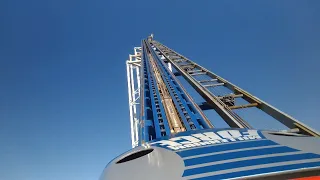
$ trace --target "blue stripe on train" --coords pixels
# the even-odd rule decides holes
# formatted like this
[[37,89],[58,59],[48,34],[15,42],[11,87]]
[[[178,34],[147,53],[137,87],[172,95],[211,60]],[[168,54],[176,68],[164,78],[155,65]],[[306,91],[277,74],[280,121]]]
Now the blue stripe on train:
[[191,180],[207,180],[218,179],[222,179],[239,178],[245,176],[256,175],[265,173],[269,173],[281,171],[292,170],[303,168],[309,168],[316,167],[320,167],[320,162],[312,162],[310,163],[305,163],[289,165],[285,165],[281,166],[264,168],[256,169],[252,170],[242,171],[231,173],[217,175],[204,177],[202,178],[195,178]]
[[273,163],[290,161],[297,160],[309,159],[316,158],[320,158],[320,155],[318,155],[310,153],[304,153],[306,154],[288,155],[276,157],[270,157],[255,159],[246,160],[221,164],[213,165],[190,169],[185,170],[183,176],[187,176],[204,173],[223,170],[230,169],[230,167],[235,168],[250,166],[265,164]]
[[224,160],[246,157],[262,155],[270,154],[283,153],[288,152],[292,152],[299,151],[288,147],[271,147],[269,148],[259,149],[242,151],[226,153],[214,155],[206,156],[190,159],[185,160],[185,166],[191,166],[193,165],[206,163]]
[[176,152],[178,154],[182,157],[192,156],[194,155],[210,153],[237,149],[254,147],[274,145],[278,145],[278,144],[272,141],[268,140],[261,140],[257,141],[249,141],[237,143],[229,143],[218,145],[211,146],[207,146],[202,148],[198,148]]

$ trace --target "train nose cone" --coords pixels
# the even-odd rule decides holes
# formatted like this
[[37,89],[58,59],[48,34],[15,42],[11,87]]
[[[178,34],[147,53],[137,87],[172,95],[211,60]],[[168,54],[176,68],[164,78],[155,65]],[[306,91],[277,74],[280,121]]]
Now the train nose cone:
[[173,152],[172,151],[157,147],[146,148],[142,147],[138,147],[118,157],[108,164],[101,175],[100,180],[160,180],[167,179],[178,180],[182,179],[182,175],[184,170],[184,163],[180,156]]

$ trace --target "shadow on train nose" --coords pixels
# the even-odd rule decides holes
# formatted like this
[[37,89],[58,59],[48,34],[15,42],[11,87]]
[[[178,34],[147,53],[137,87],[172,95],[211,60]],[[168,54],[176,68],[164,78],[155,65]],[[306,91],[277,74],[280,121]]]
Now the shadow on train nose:
[[185,167],[182,158],[174,152],[169,150],[157,147],[146,148],[142,147],[139,147],[132,150],[121,155],[108,164],[101,175],[100,180],[160,180],[167,179],[178,180],[182,179],[182,175]]

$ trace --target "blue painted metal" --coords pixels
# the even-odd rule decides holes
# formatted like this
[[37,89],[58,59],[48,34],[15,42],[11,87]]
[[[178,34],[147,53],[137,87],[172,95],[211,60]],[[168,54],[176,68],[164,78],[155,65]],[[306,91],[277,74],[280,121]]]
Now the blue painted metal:
[[152,53],[153,58],[156,60],[156,63],[161,73],[161,75],[165,83],[168,88],[170,94],[179,114],[185,125],[187,130],[190,130],[201,129],[199,122],[201,122],[202,127],[205,128],[209,128],[209,127],[202,117],[199,114],[196,109],[193,105],[190,100],[184,93],[181,88],[176,81],[176,80],[170,72],[168,68],[165,64],[159,57],[156,53],[152,48],[150,44],[148,44],[148,46]]
[[145,56],[143,52],[142,56],[142,60],[141,67],[142,65],[141,71],[143,71],[144,72],[140,74],[143,74],[143,82],[142,84],[144,97],[143,102],[144,100],[144,109],[142,109],[143,113],[142,117],[140,118],[142,119],[141,126],[141,135],[141,140],[139,140],[139,144],[140,146],[143,141],[149,141],[149,127],[145,125],[147,124],[145,122],[149,121],[153,121],[152,110],[153,112],[151,101],[150,93],[149,80],[150,79],[148,69],[145,62]]
[[[181,95],[179,96],[178,92],[175,85],[171,82],[169,80],[167,72],[164,69],[163,65],[161,64],[157,61],[157,57],[154,56],[154,52],[152,50],[152,54],[160,71],[162,77],[166,85],[174,103],[177,110],[184,123],[186,129],[189,130],[196,129],[200,129],[200,128],[199,124],[195,121],[193,120],[195,119],[190,112],[189,108],[185,108],[187,107],[188,107],[185,102],[182,101]],[[182,104],[186,111],[186,112],[181,111],[183,110],[180,106],[180,104]],[[191,115],[189,122],[186,117]]]
[[241,151],[237,152],[223,153],[223,156],[220,154],[206,156],[195,158],[185,160],[185,166],[190,166],[198,164],[202,164],[212,162],[224,160],[225,160],[227,156],[228,159],[232,159],[246,157],[262,155],[279,153],[294,152],[298,151],[298,150],[287,147],[282,146],[280,147],[267,147],[262,149],[256,150],[257,149],[251,150]]
[[[207,123],[201,116],[200,114],[196,109],[191,101],[193,101],[192,100],[188,98],[184,92],[183,92],[181,87],[178,85],[177,80],[175,77],[174,73],[173,73],[169,70],[167,66],[163,60],[162,61],[160,57],[153,49],[153,54],[156,58],[161,67],[166,74],[170,81],[169,81],[171,86],[175,87],[176,92],[178,92],[178,95],[180,99],[183,99],[182,103],[185,103],[187,108],[186,109],[189,114],[190,115],[193,122],[196,122],[197,126],[199,124],[205,129],[210,128],[210,127]],[[159,53],[161,52],[159,51],[158,51]]]
[[156,83],[155,77],[150,64],[147,54],[147,48],[150,50],[151,54],[155,61],[157,67],[167,87],[174,104],[185,126],[186,130],[192,130],[205,128],[209,128],[209,126],[202,117],[191,102],[191,101],[176,81],[176,79],[172,73],[171,73],[166,65],[159,57],[147,41],[142,41],[142,63],[141,74],[143,74],[142,84],[143,90],[144,103],[141,127],[141,141],[139,143],[143,142],[147,142],[151,140],[160,138],[171,134],[168,122],[163,105],[161,101],[159,90]]
[[[237,168],[249,166],[262,165],[270,164],[271,163],[284,162],[296,160],[303,160],[316,158],[320,158],[320,155],[310,153],[306,153],[304,154],[300,154],[288,155],[276,157],[270,157],[255,159],[246,160],[233,162],[220,164],[217,164],[209,166],[200,167],[198,168],[188,169],[185,171],[183,176],[187,176],[204,173],[211,172],[224,170],[232,168]],[[278,167],[279,170],[282,167]]]
[[204,154],[216,152],[221,152],[236,149],[247,148],[265,146],[270,146],[275,145],[277,144],[273,142],[268,140],[262,140],[258,141],[246,141],[238,143],[230,144],[224,144],[217,146],[212,146],[194,149],[187,150],[179,152],[177,152],[181,157],[185,157],[192,156],[199,154]]
[[[150,64],[147,55],[146,48],[147,47],[143,46],[143,57],[142,62],[143,60],[144,76],[144,82],[148,88],[148,93],[147,91],[148,97],[150,99],[145,99],[145,103],[147,101],[149,106],[145,106],[145,114],[147,114],[149,118],[145,118],[144,121],[151,121],[153,122],[153,126],[144,127],[149,129],[143,130],[146,132],[144,136],[145,141],[147,141],[165,136],[170,135],[170,131],[167,119],[166,118],[164,109],[162,103],[159,101],[161,100],[158,88],[156,88],[156,84],[155,80],[154,75],[151,70]],[[154,132],[150,133],[153,130],[148,128],[154,128]]]

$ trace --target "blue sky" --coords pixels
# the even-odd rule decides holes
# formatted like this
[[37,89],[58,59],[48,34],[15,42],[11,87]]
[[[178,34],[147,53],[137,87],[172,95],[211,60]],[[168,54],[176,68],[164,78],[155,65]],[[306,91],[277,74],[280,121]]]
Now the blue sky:
[[125,61],[135,46],[139,45],[141,39],[153,32],[156,39],[202,65],[318,130],[320,126],[318,122],[320,84],[319,80],[320,74],[319,63],[320,51],[320,0],[213,1],[181,1],[165,0],[161,1],[87,0],[1,0],[0,5],[0,136],[0,180],[87,180],[98,179],[105,165],[114,157],[131,148],[125,67]]

